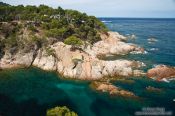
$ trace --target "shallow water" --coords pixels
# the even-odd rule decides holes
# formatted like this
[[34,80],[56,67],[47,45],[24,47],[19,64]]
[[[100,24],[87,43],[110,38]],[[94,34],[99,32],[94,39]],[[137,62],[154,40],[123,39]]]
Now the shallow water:
[[[152,80],[145,77],[135,78],[131,78],[126,81],[122,81],[112,82],[116,85],[124,89],[135,93],[139,98],[136,99],[118,96],[110,96],[104,93],[99,93],[93,90],[89,86],[89,82],[80,81],[66,80],[60,79],[58,75],[54,72],[48,72],[41,70],[37,68],[32,67],[27,69],[15,69],[3,71],[0,72],[0,116],[44,116],[47,109],[57,106],[66,106],[78,113],[81,116],[133,116],[136,111],[140,111],[144,107],[164,107],[166,111],[170,111],[175,112],[175,102],[172,100],[175,99],[175,81],[168,83],[160,82],[156,82]],[[118,31],[123,34],[135,34],[138,38],[134,41],[130,41],[145,47],[149,54],[141,55],[135,55],[121,56],[127,59],[133,59],[142,61],[148,65],[145,70],[149,67],[151,67],[155,64],[165,64],[175,66],[175,48],[173,44],[175,37],[175,20],[165,21],[167,20],[143,20],[135,19],[137,20],[129,19],[105,19],[108,23],[105,24],[113,31]],[[151,86],[162,89],[160,92],[148,91],[145,88]],[[158,41],[154,43],[149,44],[147,40],[150,37],[155,37]],[[148,50],[152,48],[157,48],[160,50],[154,51],[150,51]],[[111,57],[111,59],[119,58],[121,57]]]
[[[81,116],[113,116],[120,115],[125,116],[134,115],[134,112],[139,110],[143,107],[153,106],[156,107],[164,107],[168,110],[173,110],[175,103],[172,101],[175,96],[175,82],[167,83],[159,83],[145,78],[135,79],[134,78],[130,79],[133,83],[129,83],[125,81],[120,82],[114,82],[114,84],[120,87],[133,92],[141,98],[137,99],[129,98],[125,97],[115,96],[112,97],[104,93],[100,93],[96,92],[89,88],[89,82],[75,81],[65,80],[59,79],[56,73],[52,72],[46,72],[36,68],[31,68],[27,69],[21,69],[2,71],[0,74],[0,111],[2,116],[45,116],[46,109],[57,106],[67,106],[71,109],[75,111]],[[162,92],[150,92],[146,91],[145,87],[149,86],[149,85],[160,88],[163,88]]]

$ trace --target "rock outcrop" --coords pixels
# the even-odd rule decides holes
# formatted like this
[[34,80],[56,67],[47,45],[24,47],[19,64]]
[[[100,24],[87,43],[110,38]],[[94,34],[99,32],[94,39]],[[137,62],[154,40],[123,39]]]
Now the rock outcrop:
[[85,48],[81,48],[84,50],[78,50],[72,51],[70,45],[66,45],[62,42],[58,42],[48,47],[52,53],[48,52],[46,49],[42,48],[36,51],[32,51],[28,53],[22,52],[22,51],[13,55],[7,52],[0,61],[0,68],[4,69],[7,68],[11,68],[21,66],[25,66],[27,67],[31,65],[38,67],[45,70],[52,70],[56,71],[66,77],[79,79],[86,80],[95,80],[100,79],[106,76],[121,76],[125,77],[132,76],[139,76],[144,75],[146,74],[142,71],[137,69],[145,65],[141,62],[137,61],[122,60],[118,60],[110,61],[100,60],[97,56],[101,54],[105,55],[112,54],[116,54],[120,55],[127,54],[134,51],[138,51],[142,52],[144,50],[139,47],[133,44],[131,44],[123,42],[125,39],[125,37],[117,33],[111,32],[109,32],[108,35],[101,35],[102,40],[96,43],[92,46],[88,46]]
[[91,85],[92,88],[98,91],[103,92],[109,93],[111,95],[117,95],[127,97],[135,97],[137,96],[133,93],[129,91],[124,90],[118,87],[117,87],[110,83],[100,82],[93,82]]
[[173,78],[175,78],[175,68],[173,67],[169,67],[165,65],[159,65],[154,68],[149,70],[148,69],[147,75],[148,77],[153,78],[159,81],[163,79],[164,78],[168,79]]
[[23,66],[21,67],[29,67],[31,64],[34,58],[33,59],[34,55],[34,51],[30,51],[32,52],[26,53],[19,52],[13,55],[11,53],[7,52],[5,54],[3,57],[3,58],[0,59],[0,68],[3,69],[14,68]]
[[134,51],[137,52],[139,51],[140,53],[144,53],[144,52],[143,48],[141,48],[134,44],[122,42],[127,38],[123,36],[118,33],[110,32],[108,37],[104,38],[106,37],[103,35],[102,36],[102,41],[100,41],[98,42],[93,45],[92,49],[96,55],[112,55],[110,54],[115,55],[124,55]]

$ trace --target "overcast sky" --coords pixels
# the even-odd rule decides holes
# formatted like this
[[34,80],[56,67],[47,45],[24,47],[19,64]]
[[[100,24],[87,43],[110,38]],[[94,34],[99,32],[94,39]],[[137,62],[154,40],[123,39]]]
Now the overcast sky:
[[21,4],[26,5],[36,5],[43,4],[51,6],[55,8],[56,8],[59,6],[60,6],[67,9],[74,9],[78,10],[82,12],[86,12],[89,15],[94,15],[98,17],[144,17],[151,18],[149,17],[155,18],[153,17],[166,18],[171,18],[171,17],[175,18],[175,0],[0,0],[1,1],[8,3],[12,5],[17,5]]

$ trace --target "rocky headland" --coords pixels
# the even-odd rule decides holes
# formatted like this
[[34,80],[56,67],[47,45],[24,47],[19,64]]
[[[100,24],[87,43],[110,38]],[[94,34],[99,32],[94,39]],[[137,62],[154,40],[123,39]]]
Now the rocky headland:
[[61,74],[65,77],[73,78],[77,79],[86,80],[97,80],[107,76],[120,76],[124,77],[133,76],[142,76],[146,74],[141,70],[138,69],[143,66],[144,66],[144,63],[137,61],[133,61],[122,59],[111,61],[100,60],[97,56],[100,55],[121,55],[128,54],[131,52],[135,51],[144,52],[143,48],[140,48],[139,46],[132,44],[124,42],[127,38],[115,32],[108,32],[108,35],[102,34],[101,35],[102,40],[95,43],[95,44],[91,45],[87,45],[86,47],[82,46],[82,49],[78,49],[73,51],[71,49],[71,45],[67,45],[62,42],[57,42],[52,45],[48,46],[47,49],[42,48],[38,49],[34,49],[27,52],[23,50],[21,50],[16,53],[11,53],[7,50],[0,60],[0,68],[3,69],[13,68],[20,67],[24,67],[35,66],[40,68],[44,70],[56,71],[60,74]]

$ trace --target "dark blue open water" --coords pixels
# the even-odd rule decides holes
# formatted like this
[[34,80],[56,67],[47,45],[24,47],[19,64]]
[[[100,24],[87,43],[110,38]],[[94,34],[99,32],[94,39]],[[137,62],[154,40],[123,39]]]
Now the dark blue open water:
[[[104,93],[100,93],[96,92],[89,88],[89,82],[73,81],[60,79],[58,75],[54,72],[49,72],[43,71],[39,69],[32,67],[28,69],[17,69],[2,71],[0,73],[0,116],[44,116],[47,109],[52,107],[59,106],[68,106],[72,110],[76,112],[81,116],[133,116],[135,111],[140,111],[144,107],[164,107],[167,111],[171,111],[175,113],[175,102],[172,100],[175,99],[175,82],[173,81],[169,83],[160,82],[156,82],[152,80],[145,77],[128,79],[127,81],[122,81],[114,82],[114,84],[124,89],[134,92],[140,98],[137,99],[115,96],[112,97]],[[142,61],[147,64],[146,70],[156,64],[164,64],[168,65],[175,66],[175,19],[128,19],[104,18],[100,20],[107,21],[111,21],[106,24],[111,31],[117,31],[124,35],[135,34],[138,39],[129,41],[140,45],[145,48],[148,52],[148,54],[140,55],[132,55],[122,56],[128,59],[133,59]],[[148,86],[152,86],[163,90],[160,92],[151,92],[144,89]],[[154,43],[148,43],[147,39],[152,37],[157,39],[158,41]],[[155,51],[152,51],[151,48],[159,48]],[[111,57],[111,59],[116,59],[119,57]]]
[[[134,34],[136,37],[135,41],[131,41],[129,42],[135,43],[145,48],[148,52],[148,54],[143,56],[144,55],[133,55],[135,56],[130,55],[132,58],[137,59],[143,61],[149,65],[151,62],[152,66],[154,64],[164,64],[168,65],[175,66],[175,19],[141,19],[121,18],[100,18],[101,20],[106,22],[107,27],[112,31],[116,31],[126,36]],[[148,42],[150,41],[146,40],[150,38],[154,38],[158,40],[157,42],[149,43]],[[152,50],[152,48],[154,48],[157,50]]]

